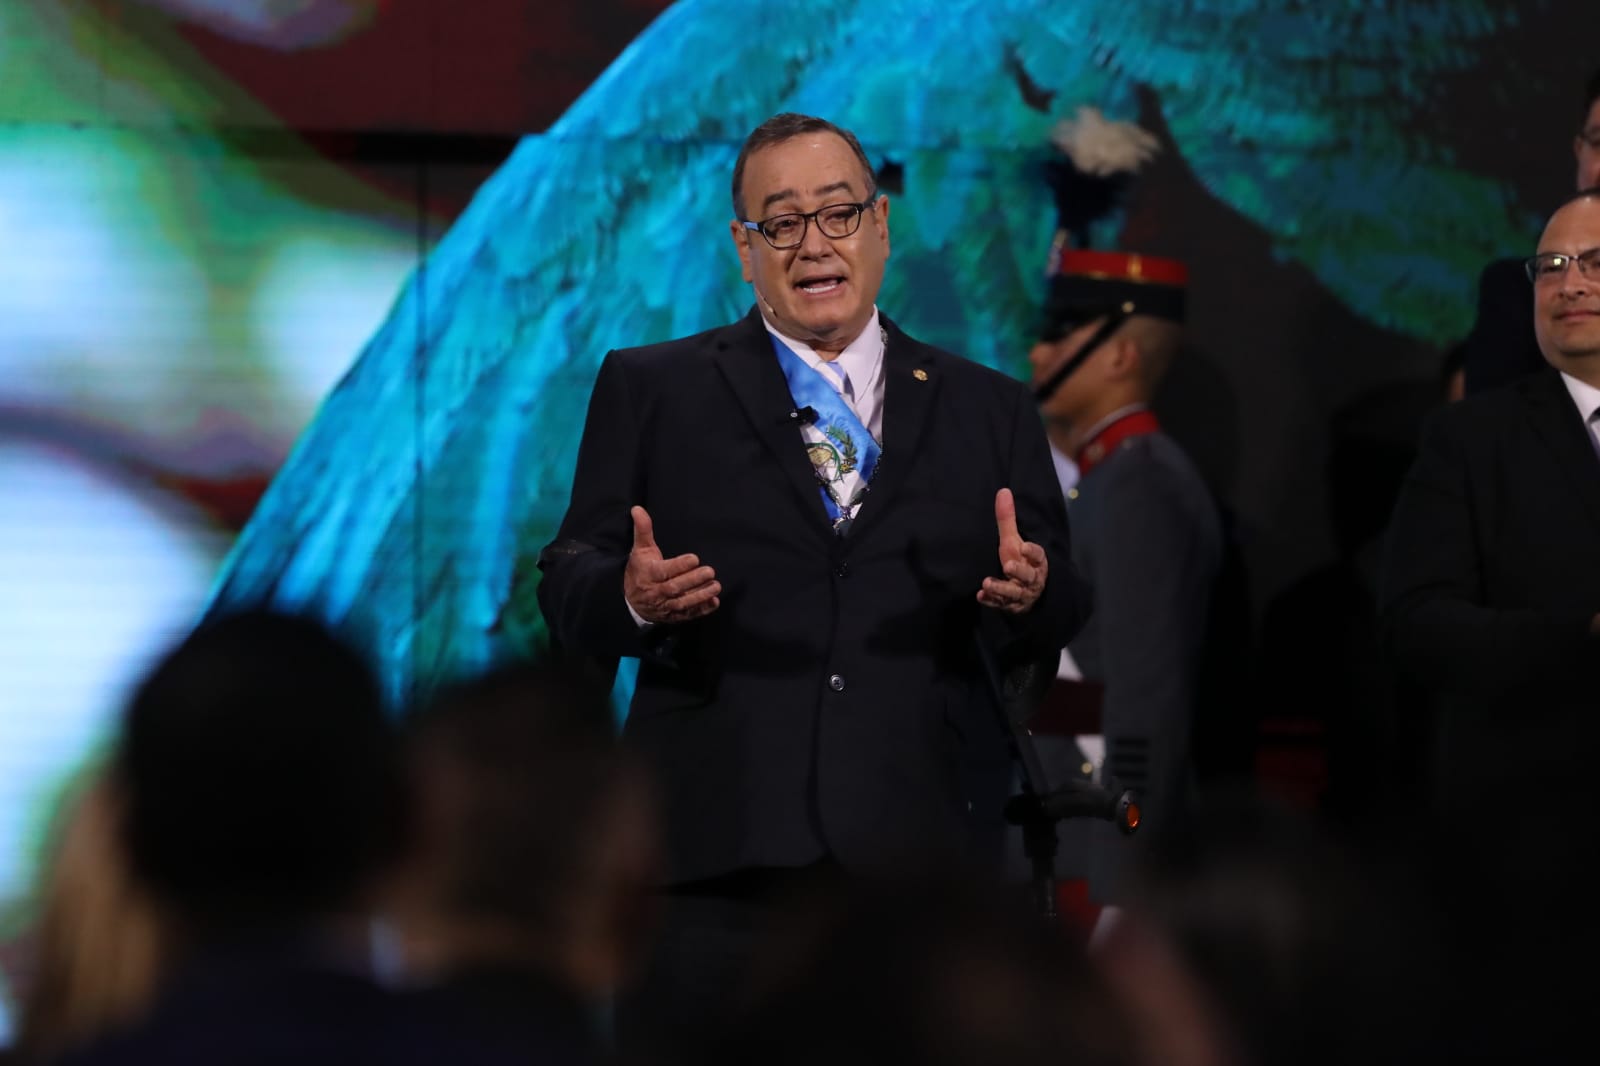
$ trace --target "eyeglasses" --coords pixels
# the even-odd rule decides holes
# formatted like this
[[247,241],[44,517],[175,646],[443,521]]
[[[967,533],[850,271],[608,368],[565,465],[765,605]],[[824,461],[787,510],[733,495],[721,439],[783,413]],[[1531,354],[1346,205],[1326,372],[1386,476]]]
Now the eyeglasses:
[[774,249],[783,251],[803,244],[809,223],[814,220],[822,233],[829,238],[840,239],[853,235],[859,228],[863,212],[869,210],[877,199],[876,195],[858,203],[829,204],[809,213],[788,213],[776,215],[760,221],[740,220],[746,228],[759,231]]
[[1600,281],[1600,246],[1574,256],[1558,253],[1543,253],[1526,259],[1524,265],[1529,279],[1536,284],[1552,282],[1564,276],[1570,264],[1576,263],[1581,276],[1587,280]]

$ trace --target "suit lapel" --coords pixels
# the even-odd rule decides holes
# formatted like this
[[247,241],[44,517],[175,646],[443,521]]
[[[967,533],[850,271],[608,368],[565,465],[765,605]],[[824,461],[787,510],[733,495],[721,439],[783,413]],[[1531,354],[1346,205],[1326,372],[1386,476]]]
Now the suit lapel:
[[883,448],[878,467],[858,516],[852,525],[849,536],[857,539],[873,527],[892,504],[894,495],[904,483],[916,456],[940,382],[933,366],[933,350],[904,333],[879,311],[888,338],[884,356]]
[[1591,519],[1600,527],[1600,458],[1596,454],[1593,441],[1558,372],[1553,369],[1539,374],[1521,386],[1530,422],[1536,432],[1553,453],[1560,471],[1583,504]]
[[815,521],[810,523],[820,535],[833,535],[814,472],[806,456],[798,426],[783,417],[794,405],[784,375],[771,346],[771,340],[757,311],[753,309],[744,320],[725,329],[716,341],[715,361],[756,434],[770,452],[775,463],[798,494],[805,513]]

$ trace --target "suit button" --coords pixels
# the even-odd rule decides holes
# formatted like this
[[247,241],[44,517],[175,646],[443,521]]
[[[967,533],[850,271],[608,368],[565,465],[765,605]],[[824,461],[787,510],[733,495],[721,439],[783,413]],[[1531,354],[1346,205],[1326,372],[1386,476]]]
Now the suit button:
[[836,692],[842,692],[845,687],[845,679],[839,674],[835,673],[829,677],[828,682],[830,689]]
[[849,567],[847,562],[841,562],[836,568],[834,572],[835,576],[842,579],[848,577],[849,573]]

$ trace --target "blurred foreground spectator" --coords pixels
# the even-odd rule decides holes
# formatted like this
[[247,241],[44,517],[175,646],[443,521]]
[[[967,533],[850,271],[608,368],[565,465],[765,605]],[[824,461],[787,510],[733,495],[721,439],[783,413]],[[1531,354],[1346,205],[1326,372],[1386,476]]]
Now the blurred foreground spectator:
[[1141,1064],[1168,1066],[1272,1066],[1429,1061],[1463,1047],[1443,1025],[1458,988],[1448,981],[1447,928],[1424,891],[1424,865],[1373,848],[1356,852],[1322,834],[1307,817],[1253,796],[1207,801],[1187,838],[1171,841],[1140,870],[1129,905],[1094,954],[1134,1021]]
[[418,1006],[481,1037],[515,1061],[552,1063],[592,1061],[603,1049],[600,1010],[637,961],[648,933],[658,846],[644,779],[615,743],[607,691],[555,666],[513,666],[451,690],[411,719],[407,758],[416,802],[416,841],[397,879],[391,911]]
[[124,718],[113,765],[127,804],[121,837],[135,876],[172,920],[175,939],[171,971],[145,1017],[66,1060],[86,1064],[358,1063],[463,1060],[366,977],[368,896],[399,841],[401,791],[394,739],[373,677],[362,658],[313,622],[265,613],[248,613],[207,622],[161,660],[135,692]]
[[720,1066],[755,1063],[765,1066],[863,1066],[895,1063],[910,1066],[1106,1066],[1128,1062],[1129,1034],[1111,998],[1073,939],[1037,919],[1025,895],[995,895],[950,882],[868,883],[840,881],[791,899],[758,954],[742,1020],[704,1060]]
[[151,1001],[171,937],[149,894],[132,877],[117,835],[124,810],[121,793],[111,776],[98,774],[62,809],[43,879],[33,974],[23,997],[16,1049],[21,1061],[42,1061],[102,1036],[141,1015]]

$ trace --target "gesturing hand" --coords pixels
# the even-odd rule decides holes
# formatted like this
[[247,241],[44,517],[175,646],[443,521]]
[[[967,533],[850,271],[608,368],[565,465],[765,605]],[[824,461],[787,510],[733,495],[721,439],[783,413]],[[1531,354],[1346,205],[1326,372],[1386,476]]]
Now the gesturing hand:
[[701,566],[697,556],[685,553],[666,560],[654,540],[652,520],[644,508],[635,505],[630,512],[634,529],[633,546],[624,572],[623,591],[627,602],[639,616],[652,623],[678,623],[698,618],[717,610],[721,588],[711,567]]
[[995,497],[995,516],[999,534],[999,557],[1004,578],[985,578],[977,597],[980,604],[1015,614],[1025,613],[1032,608],[1044,589],[1048,573],[1048,557],[1040,545],[1023,540],[1018,531],[1014,499],[1009,488],[1002,488]]

